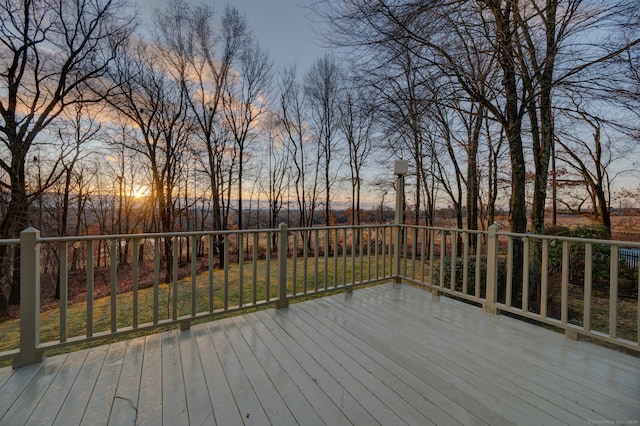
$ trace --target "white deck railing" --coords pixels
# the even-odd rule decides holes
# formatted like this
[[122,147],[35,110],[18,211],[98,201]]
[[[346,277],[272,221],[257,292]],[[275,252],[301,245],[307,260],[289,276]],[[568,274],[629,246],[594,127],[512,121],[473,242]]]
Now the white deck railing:
[[[190,327],[191,322],[268,304],[286,307],[292,298],[371,283],[393,280],[425,286],[435,294],[444,294],[478,304],[491,313],[505,312],[560,327],[570,338],[585,335],[639,351],[640,305],[637,294],[638,272],[634,271],[635,299],[624,293],[624,301],[635,313],[635,320],[625,319],[624,332],[618,333],[621,307],[619,247],[640,247],[639,243],[506,233],[493,226],[486,232],[402,225],[290,228],[283,224],[277,229],[241,231],[65,237],[41,237],[37,230],[30,228],[22,232],[20,239],[0,240],[1,245],[19,245],[21,257],[20,346],[0,353],[0,360],[13,359],[15,367],[41,361],[44,351],[87,341],[115,337],[145,330],[170,326]],[[40,297],[43,269],[40,264],[45,255],[45,249],[57,256],[60,289],[58,331],[55,338],[41,338]],[[69,288],[72,274],[82,274],[86,295],[80,320],[74,307],[74,319],[70,320]],[[129,269],[132,291],[125,296],[117,294],[119,272]],[[97,272],[108,281],[108,295],[100,299],[96,293]],[[149,290],[141,289],[145,265],[151,265]],[[608,262],[608,277],[594,277],[594,255],[597,273],[602,273],[602,262]],[[595,291],[600,305],[607,300],[606,312],[594,312]]]
[[[191,322],[268,304],[286,307],[292,298],[392,279],[391,246],[393,227],[388,225],[291,229],[282,223],[279,229],[241,231],[89,236],[79,237],[41,237],[39,231],[30,228],[22,232],[20,240],[0,240],[0,244],[20,246],[21,267],[20,346],[0,353],[0,360],[12,358],[17,366],[40,361],[45,351],[83,342],[119,336],[145,330],[170,326],[190,327]],[[59,307],[58,332],[54,339],[41,337],[40,299],[43,271],[40,264],[46,252],[57,256],[58,262],[50,271],[59,265]],[[80,274],[86,284],[82,318],[69,319],[70,262],[73,256],[74,275]],[[118,294],[119,272],[130,269],[131,291],[127,300]],[[151,290],[141,289],[142,269],[144,265],[153,265]],[[103,281],[108,274],[108,296],[101,298],[96,294],[96,276],[99,271]],[[128,247],[125,264],[119,254],[124,246]]]
[[[500,232],[497,226],[492,226],[485,232],[440,228],[427,228],[404,225],[403,230],[406,235],[402,256],[406,265],[399,276],[401,280],[427,286],[436,294],[442,293],[481,305],[485,311],[493,313],[506,312],[510,314],[554,326],[563,330],[568,337],[576,339],[579,334],[640,352],[640,275],[637,268],[628,260],[628,256],[620,256],[620,250],[639,249],[640,243],[606,240]],[[428,262],[428,279],[413,272],[413,264]],[[626,284],[621,294],[621,285],[623,279]],[[425,258],[425,244],[428,244],[428,253]]]

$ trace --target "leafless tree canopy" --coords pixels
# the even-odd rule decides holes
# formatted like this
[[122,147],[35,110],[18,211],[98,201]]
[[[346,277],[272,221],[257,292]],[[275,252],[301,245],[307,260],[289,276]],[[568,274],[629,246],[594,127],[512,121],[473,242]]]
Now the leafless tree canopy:
[[[610,209],[617,192],[631,201],[633,189],[616,187],[618,181],[635,177],[640,133],[640,11],[636,0],[459,0],[437,1],[377,0],[316,0],[310,8],[326,25],[325,44],[333,50],[317,59],[307,71],[290,64],[277,68],[269,52],[253,34],[243,11],[217,3],[198,6],[186,0],[172,0],[136,33],[132,6],[124,0],[0,0],[0,228],[2,238],[15,237],[30,224],[55,234],[213,230],[277,225],[282,220],[301,226],[385,219],[393,181],[387,165],[397,158],[411,161],[407,185],[406,221],[431,225],[444,215],[459,227],[482,229],[507,214],[510,230],[543,232],[550,203],[553,219],[558,206],[576,211],[589,206],[604,226],[610,226]],[[1,246],[0,312],[19,300],[19,253]],[[161,248],[164,270],[169,278],[175,254],[192,253],[166,240]],[[117,249],[120,262],[132,262],[127,244]],[[82,268],[81,254],[73,250],[71,268]],[[367,218],[367,206],[377,212]]]

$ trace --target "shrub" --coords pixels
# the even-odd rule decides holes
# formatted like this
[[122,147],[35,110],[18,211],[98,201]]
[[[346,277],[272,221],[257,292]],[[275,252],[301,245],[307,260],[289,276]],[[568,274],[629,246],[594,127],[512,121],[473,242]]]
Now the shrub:
[[[506,285],[506,259],[499,258],[497,270],[498,274],[498,300],[504,300],[504,296]],[[472,255],[468,257],[468,264],[467,293],[473,295],[475,287],[476,261],[476,256]],[[464,265],[463,258],[456,257],[455,260],[456,264],[455,269],[455,290],[462,293],[463,287],[463,271]],[[480,297],[486,297],[486,287],[487,257],[484,255],[480,257]],[[444,286],[449,288],[451,276],[451,257],[448,256],[443,258],[444,264]],[[440,283],[440,269],[438,264],[434,271],[434,283]]]

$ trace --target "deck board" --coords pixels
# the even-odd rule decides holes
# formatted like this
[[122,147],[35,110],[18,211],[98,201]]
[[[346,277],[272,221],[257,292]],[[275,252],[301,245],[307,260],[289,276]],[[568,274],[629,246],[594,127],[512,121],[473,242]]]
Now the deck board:
[[[293,355],[297,353],[291,345],[284,346],[278,339],[277,332],[274,328],[268,328],[262,321],[258,315],[255,315],[255,320],[251,321],[245,316],[236,317],[235,321],[243,323],[243,327],[251,330],[255,330],[255,333],[260,336],[264,344],[271,352],[273,356],[286,370],[288,375],[291,379],[299,392],[301,398],[303,398],[311,404],[314,411],[320,420],[320,424],[339,424],[343,423],[347,420],[345,416],[318,384],[318,379],[309,374],[302,366],[298,359]],[[308,420],[310,425],[316,423],[316,416],[307,415],[305,422]]]
[[5,379],[1,388],[0,386],[0,424],[1,424],[7,413],[12,407],[15,402],[20,396],[23,390],[39,370],[41,365],[36,364],[24,367],[18,370],[14,371],[9,367],[2,369],[2,373]]
[[289,335],[286,329],[272,318],[278,313],[263,312],[259,312],[253,315],[259,318],[266,327],[269,328],[280,344],[284,346],[304,371],[303,375],[307,375],[332,402],[342,414],[347,422],[355,424],[359,421],[365,424],[377,424],[376,420],[368,411],[363,408],[358,399],[353,397],[350,393],[346,392],[340,383],[336,378],[323,368],[322,364],[315,358],[305,350],[303,346]]
[[109,347],[105,345],[90,349],[83,364],[78,373],[75,382],[83,384],[83,386],[74,385],[70,389],[61,407],[57,413],[54,425],[79,424],[92,392],[86,389],[93,390]]
[[109,418],[122,368],[125,353],[128,342],[119,342],[109,345],[109,349],[101,368],[98,378],[92,392],[88,388],[87,383],[80,382],[75,385],[88,392],[91,392],[91,396],[83,414],[80,424],[88,426],[99,424],[106,424]]
[[162,401],[163,423],[174,425],[184,424],[188,424],[188,413],[183,372],[178,333],[163,333],[162,340]]
[[133,339],[128,342],[125,353],[115,394],[109,418],[109,425],[127,425],[136,423],[138,407],[138,399],[140,387],[140,381],[144,351],[145,339]]
[[310,425],[320,425],[324,424],[310,403],[299,390],[295,382],[290,375],[288,365],[283,365],[271,351],[262,339],[270,339],[270,335],[265,336],[261,336],[254,330],[252,326],[244,321],[242,317],[234,317],[233,323],[252,352],[255,360],[265,372],[266,376],[282,399],[287,408],[291,413],[294,419],[305,419],[305,424]]
[[55,377],[36,406],[28,417],[26,424],[30,425],[49,424],[53,423],[62,405],[70,392],[79,372],[78,365],[83,366],[89,351],[77,351],[69,354],[66,358],[64,363],[59,369]]
[[10,407],[0,422],[0,424],[12,425],[15,422],[26,424],[31,414],[35,409],[62,367],[68,355],[63,355],[44,360],[42,364],[35,374],[28,382],[24,388],[20,384],[16,393],[19,392],[16,400]]
[[209,328],[210,335],[227,381],[239,413],[244,423],[258,425],[265,424],[269,424],[268,417],[254,389],[228,339],[222,327],[226,321],[222,321],[214,326]]
[[[564,338],[561,334],[546,330],[542,330],[534,325],[513,321],[506,317],[495,317],[496,323],[505,322],[509,326],[516,326],[519,332],[515,333],[505,328],[491,342],[497,341],[506,336],[513,336],[500,347],[500,351],[492,351],[482,347],[486,342],[478,339],[473,343],[474,348],[478,348],[476,361],[485,360],[485,365],[492,367],[494,376],[498,376],[504,371],[509,371],[522,377],[519,381],[527,384],[527,391],[530,384],[538,383],[542,386],[541,395],[548,395],[552,402],[568,392],[575,392],[591,398],[588,402],[590,408],[599,405],[604,418],[609,418],[617,412],[636,413],[639,399],[637,370],[626,369],[625,374],[613,376],[609,373],[604,374],[602,366],[583,360],[579,361],[573,356],[571,362],[558,363],[568,355],[579,355],[576,346],[594,347],[587,342],[573,342]],[[465,340],[475,338],[464,328],[460,328],[457,337],[447,334],[442,338],[447,339],[449,345],[456,345],[461,352],[465,349]],[[637,358],[621,356],[615,352],[609,354],[608,359],[602,359],[606,364],[615,363],[615,360],[628,360]],[[528,345],[531,340],[537,340],[536,349],[528,347],[524,354],[519,350],[520,344]],[[556,359],[551,359],[544,352],[545,346],[556,355]],[[626,392],[631,390],[630,383],[635,383],[636,388],[635,397]],[[570,387],[553,396],[553,390],[564,387]],[[534,375],[522,367],[523,362],[534,371]],[[515,345],[515,338],[520,339],[519,343]],[[539,340],[542,335],[547,341]],[[605,381],[602,377],[607,377],[609,382]],[[401,316],[408,316],[406,311]],[[562,347],[563,353],[557,350]],[[481,321],[480,317],[473,321]],[[574,372],[566,372],[567,368]],[[610,411],[613,407],[617,411]],[[553,387],[548,387],[551,382]]]
[[159,333],[146,337],[145,342],[144,355],[140,381],[140,388],[138,402],[138,407],[137,424],[153,426],[162,423],[162,337]]
[[0,425],[43,424],[195,424],[241,425],[246,424],[393,424],[534,425],[609,422],[630,424],[640,419],[640,358],[581,341],[570,341],[561,334],[504,316],[484,313],[481,309],[406,285],[386,284],[290,305],[286,310],[271,309],[197,325],[186,331],[175,330],[48,358],[42,363],[17,370],[0,369]]
[[[412,340],[420,339],[426,342],[438,342],[421,348],[410,341],[405,344],[429,359],[438,359],[438,366],[448,366],[446,370],[457,371],[460,376],[475,384],[479,383],[472,378],[468,378],[469,372],[486,381],[485,386],[479,385],[477,389],[493,395],[500,403],[505,402],[519,411],[511,414],[516,422],[519,415],[534,414],[542,424],[559,421],[568,422],[577,414],[587,415],[591,416],[591,412],[583,409],[577,405],[558,407],[553,404],[555,397],[548,387],[535,385],[531,379],[540,377],[539,370],[529,378],[527,370],[522,368],[520,361],[511,356],[501,357],[501,353],[490,352],[491,348],[482,347],[486,344],[472,335],[464,335],[459,331],[450,334],[430,333],[430,325],[426,324],[420,329],[407,321],[403,330],[395,333],[396,340],[402,341],[398,333],[404,333],[404,338]],[[455,358],[457,365],[453,366],[448,363],[452,353],[457,354]],[[374,324],[376,320],[371,312],[371,320]],[[406,314],[401,314],[398,318],[407,318]],[[576,413],[567,412],[572,407]],[[491,358],[487,357],[486,353],[491,353]],[[467,350],[473,348],[472,352]]]
[[[566,362],[565,358],[578,352],[575,346],[586,345],[590,347],[594,346],[584,342],[574,342],[566,339],[560,334],[531,325],[512,320],[506,317],[494,317],[497,324],[503,323],[508,327],[503,327],[491,340],[491,342],[500,342],[504,336],[511,336],[499,346],[499,351],[491,350],[484,347],[485,341],[476,339],[473,343],[478,362],[484,360],[484,365],[493,366],[495,376],[508,371],[520,377],[515,383],[522,383],[527,391],[531,390],[530,385],[537,383],[542,387],[540,394],[552,402],[562,400],[562,396],[568,393],[575,393],[592,396],[588,406],[593,409],[593,404],[599,404],[604,411],[602,420],[616,413],[607,412],[610,406],[627,401],[618,407],[623,413],[625,408],[637,413],[637,400],[629,399],[614,386],[607,386],[599,380],[601,373],[591,365],[576,361]],[[448,340],[450,345],[456,345],[460,351],[465,349],[464,341],[475,337],[462,327],[458,331],[457,339],[448,333],[442,337]],[[608,355],[614,359],[628,359],[615,352]],[[515,333],[507,328],[515,324],[519,330]],[[568,366],[575,370],[573,374],[566,371]],[[535,348],[529,346],[532,340],[536,341]],[[555,353],[555,358],[549,357],[548,352]],[[554,391],[560,389],[558,395],[553,395]],[[523,353],[521,349],[523,345],[526,349]],[[481,321],[480,317],[472,321]],[[635,375],[637,381],[637,370]]]
[[185,394],[188,411],[188,417],[189,423],[200,425],[212,424],[214,420],[213,410],[208,393],[202,391],[207,389],[202,364],[195,340],[191,335],[190,329],[180,334],[179,340],[182,370],[184,376]]
[[200,354],[201,360],[203,367],[206,388],[201,389],[202,392],[207,391],[211,402],[215,423],[219,425],[242,425],[243,422],[232,394],[231,389],[225,375],[217,352],[214,347],[209,333],[206,327],[195,327],[190,331],[196,342],[197,348]]

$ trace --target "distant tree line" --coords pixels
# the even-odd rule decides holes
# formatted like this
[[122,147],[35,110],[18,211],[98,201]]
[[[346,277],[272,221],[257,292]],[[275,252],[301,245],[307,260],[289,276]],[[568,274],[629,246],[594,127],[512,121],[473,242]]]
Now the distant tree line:
[[[588,202],[607,228],[617,163],[636,154],[640,97],[638,10],[633,0],[604,1],[554,0],[414,2],[377,0],[325,0],[314,3],[314,10],[329,23],[327,39],[336,49],[300,73],[294,66],[276,69],[269,54],[252,33],[244,16],[234,6],[218,10],[174,0],[142,28],[127,0],[34,0],[0,3],[0,85],[0,238],[13,238],[30,225],[54,235],[244,228],[262,222],[249,220],[251,211],[265,211],[269,228],[288,216],[291,226],[344,223],[337,210],[347,211],[349,224],[365,222],[364,208],[381,213],[394,192],[389,163],[399,158],[411,161],[406,210],[409,222],[433,224],[439,206],[453,210],[458,226],[476,230],[493,222],[498,208],[509,203],[511,231],[524,232],[530,219],[534,232],[543,232],[547,202],[578,210]],[[19,248],[0,245],[0,312],[19,301]],[[162,252],[165,274],[171,275],[172,241],[166,238]],[[129,257],[127,245],[119,248],[121,262]],[[348,200],[348,210],[334,207],[340,200]]]

